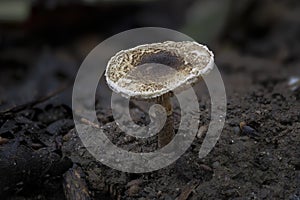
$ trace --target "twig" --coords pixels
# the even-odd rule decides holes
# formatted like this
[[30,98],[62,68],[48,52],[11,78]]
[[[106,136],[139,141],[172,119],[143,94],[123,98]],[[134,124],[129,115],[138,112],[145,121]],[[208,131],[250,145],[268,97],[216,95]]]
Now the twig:
[[199,183],[197,180],[195,183],[195,180],[191,180],[193,181],[190,181],[186,187],[184,188],[182,192],[176,200],[187,200],[190,195],[193,191],[199,184]]
[[0,111],[0,114],[2,114],[10,112],[17,112],[22,110],[28,107],[32,107],[40,103],[44,102],[48,100],[65,90],[68,86],[69,85],[64,85],[62,86],[56,90],[41,98],[27,103],[21,105],[17,105],[4,111]]
[[100,128],[98,124],[92,122],[87,119],[83,118],[81,118],[80,121],[85,124],[88,125],[92,126],[92,127],[100,129],[98,128]]

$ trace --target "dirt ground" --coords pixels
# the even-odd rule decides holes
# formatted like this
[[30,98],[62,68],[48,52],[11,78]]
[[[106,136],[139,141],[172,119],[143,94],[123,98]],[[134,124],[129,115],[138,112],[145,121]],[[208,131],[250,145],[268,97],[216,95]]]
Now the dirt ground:
[[[77,199],[136,199],[140,200],[153,199],[169,200],[224,199],[281,199],[300,200],[300,81],[293,85],[289,84],[292,78],[300,78],[300,21],[289,10],[278,17],[261,18],[247,17],[247,25],[240,22],[232,23],[212,47],[216,58],[216,63],[221,73],[226,87],[228,107],[225,126],[216,146],[205,158],[199,159],[198,154],[204,135],[195,139],[191,146],[179,160],[167,167],[151,173],[137,174],[124,173],[107,167],[96,161],[83,146],[74,128],[71,106],[71,96],[72,82],[78,66],[86,53],[79,51],[91,38],[91,34],[64,47],[47,48],[41,52],[29,45],[22,48],[14,47],[2,49],[0,63],[5,67],[1,69],[0,126],[0,199],[30,200],[37,199],[71,199],[75,189],[79,195]],[[108,102],[99,100],[96,106],[99,121],[112,141],[122,147],[136,151],[144,150],[150,151],[155,148],[155,138],[150,142],[141,141],[124,135],[113,120],[110,109],[103,105]],[[204,85],[194,86],[198,96],[201,113],[201,127],[205,130],[209,122],[210,99]],[[149,117],[134,105],[130,113],[138,123],[145,123]],[[108,89],[102,89],[100,96],[109,95]],[[256,13],[263,12],[264,4],[253,12]],[[176,125],[180,119],[180,115],[174,115]],[[93,37],[94,42],[101,39]],[[36,67],[29,67],[34,62]]]

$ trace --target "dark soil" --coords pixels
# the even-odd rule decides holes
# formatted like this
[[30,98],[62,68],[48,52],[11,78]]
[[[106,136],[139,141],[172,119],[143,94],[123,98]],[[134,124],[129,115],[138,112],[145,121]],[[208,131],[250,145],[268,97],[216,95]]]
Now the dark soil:
[[[0,98],[1,105],[0,126],[0,199],[75,199],[74,194],[79,199],[163,199],[167,200],[204,199],[281,199],[300,200],[300,83],[293,88],[288,81],[293,77],[300,77],[300,22],[283,12],[279,21],[260,21],[269,24],[266,33],[260,35],[254,34],[256,23],[250,20],[249,25],[233,24],[230,30],[225,32],[213,48],[216,56],[216,63],[222,74],[226,89],[228,106],[225,126],[219,141],[206,158],[199,159],[198,154],[204,135],[196,138],[191,146],[181,158],[166,168],[151,173],[139,174],[124,173],[105,166],[95,160],[82,145],[74,128],[70,99],[71,86],[69,86],[74,76],[80,55],[66,52],[76,49],[76,45],[72,44],[64,48],[56,48],[39,53],[29,46],[27,59],[18,58],[18,62],[27,67],[22,67],[18,64],[10,62],[13,58],[8,50],[2,50],[8,54],[0,58],[1,65],[14,66],[5,68],[5,72],[1,73],[1,92],[7,90]],[[149,141],[140,140],[127,136],[118,128],[111,115],[111,111],[105,106],[108,101],[102,98],[110,93],[104,84],[96,106],[100,124],[113,142],[124,148],[134,151],[153,151],[156,147],[156,137]],[[210,99],[203,84],[194,86],[199,98],[202,129],[209,124]],[[138,107],[132,106],[131,114],[137,123],[146,123],[149,117]],[[41,56],[36,67],[30,68],[36,54]],[[51,60],[53,68],[43,68]],[[180,116],[175,114],[175,124],[180,120]],[[260,13],[266,4],[253,13]],[[23,94],[27,94],[24,98],[19,99]],[[18,51],[12,47],[12,52]]]

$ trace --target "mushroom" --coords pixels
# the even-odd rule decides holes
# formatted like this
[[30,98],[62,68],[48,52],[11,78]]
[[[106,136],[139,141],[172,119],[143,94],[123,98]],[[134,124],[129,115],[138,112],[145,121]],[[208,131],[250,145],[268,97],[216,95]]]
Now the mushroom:
[[138,100],[148,101],[151,100],[159,104],[164,107],[167,115],[166,123],[158,134],[158,147],[162,147],[168,144],[172,139],[174,135],[174,125],[172,111],[172,105],[171,98],[173,93],[182,91],[191,85],[196,83],[201,79],[202,75],[208,74],[214,67],[214,54],[205,46],[192,41],[183,41],[181,42],[167,41],[165,42],[140,45],[130,49],[120,51],[109,60],[105,73],[107,84],[115,93],[120,94],[128,99],[132,98]]

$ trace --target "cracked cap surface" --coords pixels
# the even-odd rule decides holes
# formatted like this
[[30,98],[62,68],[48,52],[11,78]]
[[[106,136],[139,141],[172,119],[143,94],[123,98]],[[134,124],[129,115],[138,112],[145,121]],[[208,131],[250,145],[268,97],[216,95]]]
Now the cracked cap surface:
[[196,82],[200,79],[202,75],[208,74],[213,68],[214,64],[214,55],[206,46],[190,41],[177,42],[167,41],[168,42],[147,44],[142,45],[126,50],[122,50],[112,57],[108,62],[105,74],[108,86],[115,92],[120,94],[128,98],[145,99],[152,99],[173,91],[179,91]]

